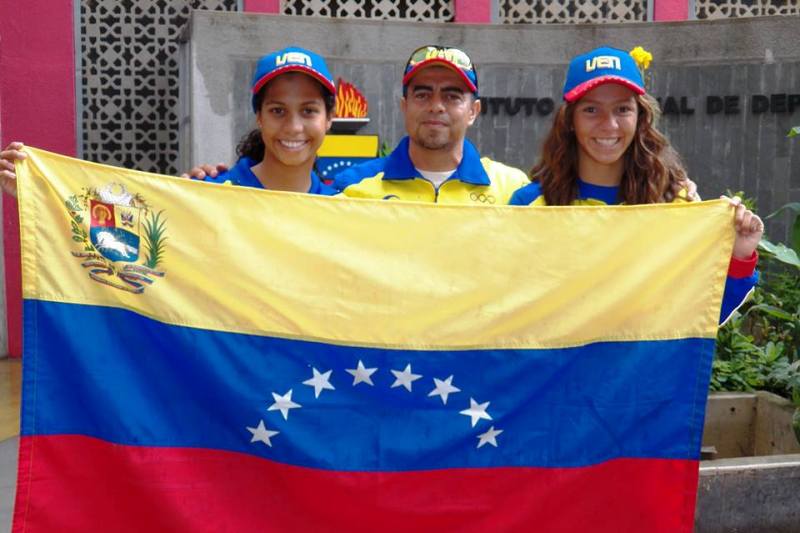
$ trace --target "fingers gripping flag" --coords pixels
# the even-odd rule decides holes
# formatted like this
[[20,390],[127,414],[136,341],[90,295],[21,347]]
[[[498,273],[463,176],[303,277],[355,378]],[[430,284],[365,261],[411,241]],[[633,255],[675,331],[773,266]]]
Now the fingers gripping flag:
[[14,524],[15,531],[692,531],[703,415],[720,303],[733,236],[730,209],[722,202],[649,206],[536,208],[468,207],[339,199],[226,187],[101,166],[29,149],[30,157],[18,168],[24,293],[24,382],[20,462]]

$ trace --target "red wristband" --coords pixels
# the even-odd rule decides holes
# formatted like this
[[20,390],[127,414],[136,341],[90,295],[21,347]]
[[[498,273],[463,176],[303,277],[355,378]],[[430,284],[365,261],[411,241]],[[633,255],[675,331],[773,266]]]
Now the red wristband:
[[753,275],[758,261],[758,256],[757,251],[754,251],[750,258],[744,259],[740,259],[735,257],[731,257],[728,272],[728,276],[737,279],[747,278]]

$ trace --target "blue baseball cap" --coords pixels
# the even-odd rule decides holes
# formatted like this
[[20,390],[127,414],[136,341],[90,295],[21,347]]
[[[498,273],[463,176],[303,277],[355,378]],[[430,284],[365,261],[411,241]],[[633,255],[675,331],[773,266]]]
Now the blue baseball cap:
[[290,46],[262,57],[258,62],[254,73],[251,86],[252,98],[252,105],[255,113],[259,111],[256,107],[256,96],[266,83],[277,76],[292,71],[304,73],[314,78],[331,94],[335,96],[336,92],[335,84],[324,60],[321,56],[309,50],[294,46]]
[[410,80],[417,72],[429,66],[440,65],[447,67],[459,74],[472,93],[478,96],[478,84],[477,73],[471,60],[466,53],[457,48],[434,45],[426,45],[417,49],[410,55],[405,68],[402,83],[404,91]]
[[568,102],[575,102],[591,90],[606,83],[614,83],[625,86],[640,95],[646,93],[641,73],[635,61],[628,52],[619,49],[608,47],[601,47],[574,58],[569,65],[563,91],[563,99]]

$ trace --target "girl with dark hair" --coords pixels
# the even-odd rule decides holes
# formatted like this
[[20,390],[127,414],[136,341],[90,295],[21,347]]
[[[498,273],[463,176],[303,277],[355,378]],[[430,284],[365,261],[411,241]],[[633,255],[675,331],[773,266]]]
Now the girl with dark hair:
[[[214,176],[205,176],[206,181],[269,189],[327,195],[336,194],[336,190],[322,182],[314,171],[316,154],[331,124],[335,100],[335,86],[323,58],[311,51],[296,47],[289,47],[265,56],[259,60],[252,81],[252,106],[255,114],[257,127],[241,139],[237,147],[238,160],[235,166]],[[196,176],[196,168],[191,173]]]
[[[687,173],[678,155],[669,142],[654,126],[660,113],[657,102],[646,93],[640,72],[633,58],[626,52],[614,48],[602,47],[573,59],[568,69],[563,96],[565,102],[556,113],[553,125],[545,140],[540,160],[531,171],[532,182],[514,193],[509,203],[513,205],[584,205],[646,204],[692,200],[686,193]],[[745,207],[738,197],[730,200],[735,211],[736,238],[722,305],[721,322],[727,319],[748,295],[758,278],[755,268],[757,261],[756,249],[765,228],[760,218]]]

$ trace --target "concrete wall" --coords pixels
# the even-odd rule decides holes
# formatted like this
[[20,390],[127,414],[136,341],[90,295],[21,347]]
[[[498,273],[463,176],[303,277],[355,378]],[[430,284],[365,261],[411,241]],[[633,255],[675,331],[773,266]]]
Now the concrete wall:
[[715,459],[791,454],[800,454],[800,446],[795,437],[792,427],[792,418],[795,408],[790,401],[765,391],[757,391],[753,393],[737,393],[731,392],[711,393],[707,403],[703,437],[703,446],[713,446],[716,450]]
[[[236,140],[252,125],[248,91],[250,76],[257,57],[291,43],[314,49],[326,57],[333,72],[358,86],[369,99],[371,123],[362,133],[376,133],[392,146],[404,133],[397,106],[402,68],[409,53],[419,44],[444,43],[464,48],[477,63],[482,97],[549,98],[559,103],[565,65],[571,56],[605,43],[628,49],[640,44],[653,53],[655,60],[649,74],[653,95],[673,98],[677,113],[665,115],[661,125],[685,159],[704,196],[713,197],[728,189],[742,189],[759,200],[759,210],[766,214],[788,201],[800,201],[800,142],[783,137],[791,126],[800,123],[800,104],[789,113],[786,97],[771,110],[755,115],[750,105],[752,95],[788,95],[800,93],[800,41],[796,38],[800,17],[634,24],[511,26],[410,23],[196,12],[187,31],[181,97],[184,101],[181,165],[185,167],[203,161],[231,160]],[[524,110],[510,116],[503,106],[482,116],[470,135],[484,154],[527,170],[535,161],[541,139],[550,126],[552,114],[542,116],[534,109],[528,117]],[[708,97],[728,97],[728,112],[706,113]],[[770,223],[773,236],[784,236],[786,218]]]
[[704,461],[700,466],[695,523],[695,533],[797,533],[800,529],[800,506],[797,501],[800,490],[800,454],[752,458],[726,459],[715,461]]
[[755,395],[750,393],[713,393],[709,397],[707,405],[702,444],[704,447],[713,446],[716,452],[712,458],[717,459],[739,457],[749,457],[754,455],[755,423],[757,415],[757,399]]

